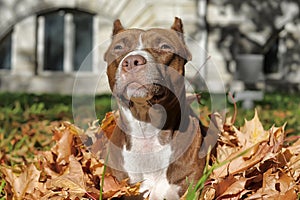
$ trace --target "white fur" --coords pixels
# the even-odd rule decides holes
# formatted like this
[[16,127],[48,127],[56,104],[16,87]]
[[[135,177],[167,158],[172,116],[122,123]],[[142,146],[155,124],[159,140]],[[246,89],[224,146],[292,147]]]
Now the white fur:
[[153,58],[151,54],[146,51],[142,50],[144,49],[144,45],[142,41],[142,34],[140,34],[139,37],[139,41],[138,45],[135,49],[135,50],[129,53],[123,58],[119,64],[118,69],[118,73],[121,73],[122,68],[121,66],[123,62],[128,56],[135,55],[140,55],[144,57],[147,61],[147,62],[151,61],[149,62],[153,61]]
[[146,192],[144,197],[149,196],[150,200],[159,199],[165,199],[170,200],[175,199],[179,199],[178,192],[180,188],[178,186],[170,184],[167,178],[167,168],[170,163],[170,159],[172,155],[172,152],[170,144],[162,145],[160,144],[157,136],[160,130],[155,128],[149,123],[142,122],[134,118],[130,110],[121,106],[120,111],[124,115],[130,124],[126,124],[131,132],[126,134],[131,135],[131,148],[129,152],[124,145],[122,153],[124,158],[124,169],[128,172],[131,183],[142,182],[140,189],[141,194],[142,193]]
[[144,46],[142,40],[142,32],[139,36],[139,43],[137,48],[135,49],[139,50],[143,50],[144,48]]
[[[147,61],[148,64],[145,72],[144,83],[145,84],[150,84],[154,82],[155,77],[159,76],[159,73],[156,68],[154,64],[153,65],[153,60],[154,60],[151,54],[146,51],[142,50],[134,50],[126,55],[121,61],[118,67],[116,75],[116,87],[117,91],[120,91],[123,86],[126,85],[127,76],[131,74],[132,73],[126,72],[122,72],[122,64],[125,59],[129,56],[134,55],[140,55],[144,57]],[[142,94],[137,93],[136,97],[142,97],[147,94],[147,92],[143,92]]]
[[[122,154],[124,159],[124,170],[128,173],[131,183],[141,182],[140,192],[144,194],[145,199],[148,195],[150,200],[158,200],[163,199],[172,200],[179,199],[178,194],[180,187],[169,183],[167,176],[167,171],[172,154],[172,150],[170,144],[162,145],[160,143],[158,137],[160,130],[151,125],[151,123],[146,123],[138,120],[134,117],[129,109],[124,107],[120,107],[120,111],[123,117],[129,122],[126,126],[126,130],[130,130],[130,132],[125,132],[131,136],[131,149],[127,151],[126,146],[123,146]],[[126,74],[122,73],[122,63],[128,56],[135,55],[141,55],[150,63],[145,78],[145,83],[153,83],[153,78],[159,74],[155,67],[151,66],[154,60],[151,54],[143,50],[144,46],[142,40],[142,33],[139,37],[139,43],[136,49],[125,56],[120,62],[116,76],[117,83],[117,88],[122,86],[124,81],[126,80]]]
[[153,62],[154,59],[153,58],[151,54],[146,51],[145,51],[141,49],[137,49],[127,54],[121,61],[118,67],[118,72],[120,73],[122,69],[121,64],[122,66],[123,61],[129,56],[134,55],[140,55],[144,57],[147,61],[148,62]]

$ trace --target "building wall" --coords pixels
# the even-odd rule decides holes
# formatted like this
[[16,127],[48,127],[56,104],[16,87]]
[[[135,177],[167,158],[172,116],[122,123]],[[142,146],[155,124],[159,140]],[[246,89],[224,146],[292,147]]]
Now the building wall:
[[[242,53],[257,53],[260,46],[266,43],[274,27],[284,27],[279,34],[278,52],[275,56],[277,61],[274,73],[267,74],[267,78],[299,84],[300,80],[299,34],[300,30],[299,3],[295,0],[284,1],[274,0],[266,0],[262,2],[253,0],[250,2],[259,3],[257,9],[251,10],[246,2],[222,0],[210,0],[207,9],[207,22],[209,26],[209,33],[207,37],[203,7],[204,0],[118,0],[70,0],[66,1],[60,0],[0,0],[0,40],[12,31],[11,70],[0,69],[0,90],[30,92],[54,92],[71,94],[74,90],[80,93],[89,92],[95,92],[99,93],[108,92],[108,86],[105,74],[106,64],[103,60],[103,54],[110,41],[112,24],[115,19],[119,18],[125,27],[141,28],[160,27],[170,27],[176,15],[183,19],[187,43],[193,56],[193,61],[186,66],[187,76],[198,89],[205,89],[218,92],[223,91],[228,88],[234,76],[227,71],[227,67],[233,69],[237,68],[234,55],[240,52],[236,47],[239,42],[243,44]],[[68,66],[64,72],[56,72],[50,73],[43,70],[41,64],[43,60],[40,55],[44,45],[38,42],[40,31],[38,17],[40,13],[53,10],[63,8],[85,11],[94,14],[93,23],[93,49],[92,53],[93,73],[77,73],[71,70],[72,66]],[[275,6],[279,13],[271,14],[262,9],[257,13],[259,7],[266,6],[266,2]],[[242,33],[255,42],[253,44],[239,39],[236,33]],[[262,20],[254,23],[252,18],[256,16],[260,19],[272,18],[269,24]],[[69,45],[66,51],[71,52],[73,47]],[[259,25],[264,27],[258,30]],[[260,16],[266,13],[266,17]]]
[[[40,93],[49,92],[65,93],[70,94],[73,92],[84,93],[90,93],[94,92],[101,93],[108,91],[108,86],[105,74],[106,65],[102,59],[103,54],[109,43],[112,29],[112,24],[115,19],[120,18],[125,27],[137,27],[141,28],[158,27],[169,27],[173,24],[174,16],[182,17],[186,34],[191,38],[198,32],[196,24],[198,23],[196,1],[186,0],[148,0],[144,1],[136,0],[70,0],[66,1],[58,0],[0,0],[0,38],[4,37],[8,32],[12,30],[12,57],[11,70],[0,70],[0,86],[1,90],[9,91],[36,92]],[[68,70],[61,72],[46,72],[40,67],[41,59],[40,52],[43,47],[38,41],[40,28],[39,27],[38,15],[43,12],[54,10],[60,8],[77,9],[95,14],[93,20],[93,46],[94,48],[92,52],[93,68],[93,72],[78,73]],[[199,41],[192,39],[188,39],[197,45]],[[196,49],[193,53],[197,56],[198,53]],[[192,69],[188,74],[195,73]]]

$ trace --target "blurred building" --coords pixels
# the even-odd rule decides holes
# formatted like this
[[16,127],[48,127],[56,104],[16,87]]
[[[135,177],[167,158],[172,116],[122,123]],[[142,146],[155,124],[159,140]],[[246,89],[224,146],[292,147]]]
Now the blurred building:
[[255,86],[257,83],[262,82],[265,89],[271,91],[280,89],[285,91],[289,90],[300,91],[300,85],[300,0],[251,0],[247,1],[225,0],[209,0],[207,15],[207,19],[209,26],[208,48],[209,52],[213,54],[215,63],[220,66],[226,66],[227,71],[231,72],[231,76],[226,76],[225,80],[234,79],[239,79],[244,82],[249,83]]
[[[275,57],[265,64],[265,72],[276,81],[281,79],[292,80],[299,85],[300,79],[299,44],[297,47],[297,37],[299,40],[299,23],[293,23],[294,15],[299,15],[299,10],[293,8],[300,5],[278,3],[285,12],[278,19],[279,28],[278,37],[268,43],[268,39],[273,31],[278,29],[258,30],[254,29],[255,24],[244,15],[235,10],[235,1],[217,0],[210,0],[208,4],[206,0],[72,0],[65,1],[60,0],[0,0],[0,90],[5,91],[36,92],[41,93],[48,92],[72,94],[75,84],[78,92],[95,92],[100,93],[108,91],[106,76],[102,76],[105,71],[106,65],[103,60],[103,53],[109,42],[111,35],[113,21],[119,17],[125,27],[147,28],[152,27],[170,27],[173,22],[175,16],[181,17],[183,21],[188,43],[192,52],[195,61],[194,70],[187,69],[189,77],[193,77],[198,70],[210,89],[218,91],[223,89],[223,84],[227,87],[234,77],[227,69],[235,67],[237,51],[237,39],[250,34],[250,38],[254,39],[254,43],[247,42],[243,53],[252,54],[257,54],[257,46],[267,44],[267,51],[259,52],[264,56]],[[201,67],[211,55],[213,62],[209,62],[206,67]],[[199,53],[199,47],[208,50],[208,56],[203,49]],[[247,7],[243,6],[243,12],[247,13]],[[295,41],[290,41],[291,35]],[[94,85],[100,86],[95,89]]]
[[70,0],[66,1],[58,0],[0,0],[0,89],[7,91],[40,92],[72,93],[75,79],[79,80],[83,92],[89,90],[94,83],[100,85],[97,92],[107,91],[106,77],[99,80],[99,75],[107,65],[103,61],[103,52],[109,43],[112,31],[113,20],[119,18],[125,27],[171,27],[175,16],[181,17],[184,22],[186,33],[195,33],[197,29],[197,9],[195,1],[187,0],[149,0],[145,1],[135,0]]

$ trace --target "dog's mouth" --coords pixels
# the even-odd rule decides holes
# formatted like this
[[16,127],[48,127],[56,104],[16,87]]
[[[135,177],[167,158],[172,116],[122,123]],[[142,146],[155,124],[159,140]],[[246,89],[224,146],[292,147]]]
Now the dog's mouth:
[[131,82],[125,87],[124,94],[125,98],[129,100],[129,99],[134,98],[147,98],[149,95],[149,90],[147,86],[143,84],[141,84],[137,82]]
[[166,93],[166,88],[161,85],[156,83],[148,84],[142,84],[138,82],[130,82],[132,83],[128,83],[124,89],[121,95],[125,100],[134,102],[149,101],[156,101],[163,98],[164,97]]

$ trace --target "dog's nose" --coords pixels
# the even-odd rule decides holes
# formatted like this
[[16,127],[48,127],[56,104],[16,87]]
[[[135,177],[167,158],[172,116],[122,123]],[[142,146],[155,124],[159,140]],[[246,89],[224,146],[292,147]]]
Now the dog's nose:
[[139,69],[139,66],[145,65],[147,62],[145,58],[143,56],[139,55],[131,55],[129,56],[123,60],[122,65],[122,66],[124,70],[129,72],[130,71],[135,71]]

